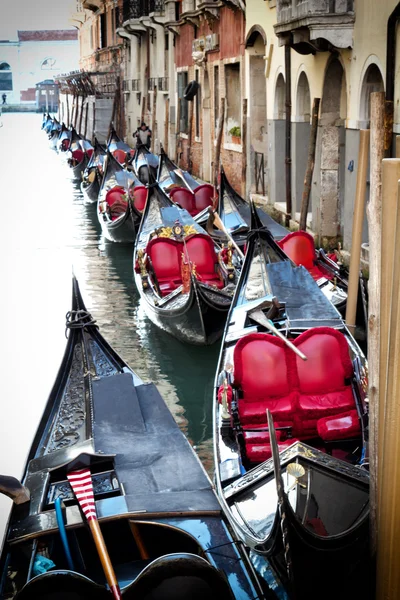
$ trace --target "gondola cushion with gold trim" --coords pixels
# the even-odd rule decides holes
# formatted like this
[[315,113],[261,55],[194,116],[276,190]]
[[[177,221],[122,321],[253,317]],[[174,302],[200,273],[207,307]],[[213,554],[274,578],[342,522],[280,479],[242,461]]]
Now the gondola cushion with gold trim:
[[212,239],[208,236],[204,234],[196,234],[186,238],[185,242],[187,255],[192,264],[194,264],[197,276],[200,281],[208,285],[214,285],[220,289],[224,287],[224,283],[221,279],[217,271],[218,259]]
[[182,284],[181,271],[181,257],[183,250],[183,243],[169,238],[154,238],[147,244],[146,252],[150,259],[155,272],[162,296],[169,294]]

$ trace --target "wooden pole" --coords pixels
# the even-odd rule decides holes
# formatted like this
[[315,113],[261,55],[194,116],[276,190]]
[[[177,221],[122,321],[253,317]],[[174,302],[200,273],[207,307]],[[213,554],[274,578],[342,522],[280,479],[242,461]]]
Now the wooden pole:
[[225,109],[225,98],[220,98],[219,116],[216,139],[215,159],[214,170],[214,185],[216,189],[218,186],[218,182],[220,167],[220,155],[222,139],[224,119]]
[[155,132],[156,126],[156,122],[157,100],[157,86],[154,86],[153,98],[152,115],[152,124],[151,128],[152,132],[152,138],[151,145],[152,151],[154,154],[155,149],[156,131]]
[[346,323],[351,333],[354,335],[356,320],[357,301],[359,285],[359,277],[362,235],[365,204],[367,171],[368,167],[370,130],[360,130],[359,152],[358,157],[357,176],[356,191],[354,207],[352,232],[351,253],[348,287],[348,295],[346,309]]
[[285,221],[286,227],[288,227],[292,214],[292,192],[291,169],[291,49],[289,44],[285,44],[285,51],[285,113],[285,162],[286,184],[286,210]]
[[79,124],[79,133],[81,136],[82,132],[82,124],[84,108],[84,100],[85,100],[84,96],[82,96],[81,107],[80,117]]
[[80,96],[76,95],[75,100],[75,113],[74,126],[76,130],[77,128],[78,117],[79,109],[79,97]]
[[92,137],[92,143],[94,143],[94,138],[96,134],[95,128],[96,124],[96,101],[94,98],[93,105],[93,118]]
[[396,138],[396,158],[400,158],[400,135],[397,135]]
[[189,102],[189,131],[188,140],[187,163],[187,167],[189,172],[191,172],[192,168],[192,162],[191,158],[192,154],[193,134],[194,112],[194,100],[193,100]]
[[[380,400],[384,422],[378,433],[383,435],[379,440],[379,465],[378,469],[380,490],[378,508],[377,563],[377,600],[397,600],[400,596],[400,572],[398,568],[400,557],[400,524],[398,504],[400,493],[400,405],[399,401],[400,387],[400,238],[400,185],[394,181],[398,168],[397,164],[384,165],[382,176],[383,191],[382,202],[382,265],[387,250],[386,272],[382,272],[381,309],[381,349],[386,351],[387,360],[385,364],[385,370],[380,372],[381,377]],[[388,228],[394,233],[392,240],[386,240],[384,236]],[[384,331],[384,316],[387,316],[387,331]],[[386,178],[387,174],[392,171],[389,182]],[[400,159],[391,159],[391,162],[399,163]],[[390,206],[384,206],[387,200]],[[389,315],[385,314],[389,306]],[[382,353],[381,364],[384,358]]]
[[69,126],[70,122],[70,118],[69,101],[69,95],[67,91],[66,95],[66,99],[67,115],[67,119],[66,123],[67,127]]
[[165,108],[165,112],[164,133],[164,143],[163,145],[165,153],[168,154],[169,144],[169,110],[170,102],[169,98],[166,99]]
[[369,408],[369,450],[371,478],[370,482],[371,552],[374,557],[376,549],[377,489],[378,467],[378,408],[379,374],[380,322],[379,310],[380,302],[381,235],[381,208],[382,204],[381,189],[381,165],[384,154],[384,130],[385,96],[384,92],[376,92],[371,94],[371,111],[370,120],[371,124],[370,141],[370,197],[367,206],[367,212],[369,231],[369,305],[368,328]]
[[244,98],[243,102],[242,113],[242,130],[241,134],[242,148],[242,196],[246,199],[246,187],[247,153],[247,120],[248,100]]
[[180,124],[181,106],[182,98],[181,100],[178,96],[177,110],[176,117],[176,124],[175,128],[176,138],[176,162],[179,167],[180,155]]
[[86,98],[86,107],[85,118],[84,133],[84,137],[86,140],[87,132],[88,121],[89,103],[87,99]]
[[316,142],[318,127],[318,119],[320,102],[320,98],[314,98],[313,102],[311,127],[310,134],[308,155],[306,172],[305,175],[300,217],[300,225],[299,223],[300,230],[306,231],[307,225],[307,218],[311,188],[311,184],[315,161],[315,156]]

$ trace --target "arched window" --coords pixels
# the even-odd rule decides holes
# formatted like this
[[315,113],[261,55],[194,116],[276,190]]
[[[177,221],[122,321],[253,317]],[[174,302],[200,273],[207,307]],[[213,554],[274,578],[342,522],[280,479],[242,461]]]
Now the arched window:
[[47,57],[42,63],[41,65],[41,69],[44,70],[51,70],[55,68],[56,61],[57,60],[51,57]]
[[377,65],[375,64],[371,64],[365,73],[362,84],[360,102],[360,125],[363,127],[369,127],[370,115],[370,94],[373,92],[380,92],[384,91],[384,85],[381,73]]
[[311,111],[310,90],[308,80],[306,75],[303,71],[300,75],[297,88],[296,106],[297,120],[303,122],[310,122]]
[[279,74],[276,84],[275,96],[274,115],[275,120],[281,120],[285,119],[285,105],[286,99],[285,101],[286,96],[285,89],[285,81],[283,75]]
[[10,65],[6,62],[0,62],[0,91],[12,91],[13,88],[12,83],[12,74]]

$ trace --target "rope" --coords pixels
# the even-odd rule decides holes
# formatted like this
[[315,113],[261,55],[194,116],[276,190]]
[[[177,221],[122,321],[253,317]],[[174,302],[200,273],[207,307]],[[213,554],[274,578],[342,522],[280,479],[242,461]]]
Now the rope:
[[88,311],[84,310],[73,310],[66,313],[66,325],[65,334],[68,338],[67,331],[71,329],[83,329],[88,326],[93,326],[96,322]]

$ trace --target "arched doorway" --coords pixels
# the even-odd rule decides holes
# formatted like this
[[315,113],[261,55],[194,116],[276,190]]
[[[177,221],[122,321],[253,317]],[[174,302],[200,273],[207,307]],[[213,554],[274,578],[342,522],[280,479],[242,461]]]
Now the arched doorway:
[[284,76],[280,73],[277,78],[275,90],[273,120],[269,121],[268,126],[268,140],[269,138],[268,151],[269,179],[268,183],[269,195],[270,200],[274,203],[285,203],[286,200],[285,183],[285,83]]
[[0,61],[0,92],[3,93],[12,92],[13,88],[11,66],[6,62]]
[[359,124],[360,128],[369,128],[370,124],[370,94],[374,92],[380,92],[384,91],[384,84],[380,70],[376,64],[371,64],[365,72],[361,88],[360,101],[360,115]]
[[264,31],[259,26],[249,31],[246,42],[246,49],[249,60],[250,92],[249,96],[248,119],[248,124],[247,129],[249,138],[247,162],[248,166],[247,173],[247,178],[250,183],[250,192],[265,193],[265,179],[264,175],[267,167],[267,141],[268,137],[267,124],[267,115],[265,65],[264,57],[266,53],[266,39]]
[[344,212],[344,172],[345,150],[345,122],[347,114],[347,100],[345,74],[342,66],[338,59],[334,58],[329,64],[326,70],[323,89],[320,119],[320,161],[319,220],[319,233],[321,237],[335,238],[343,233],[341,221],[341,216]]
[[202,120],[203,118],[202,133],[203,155],[203,172],[202,176],[205,181],[210,182],[212,175],[211,167],[212,157],[211,134],[212,133],[211,116],[211,96],[208,71],[206,68],[204,71],[203,95]]
[[308,149],[310,132],[311,104],[310,91],[308,79],[304,71],[302,71],[298,79],[296,94],[296,109],[292,125],[292,179],[293,183],[292,190],[292,203],[293,209],[298,213],[301,209],[301,202],[304,185],[304,181],[307,165]]

